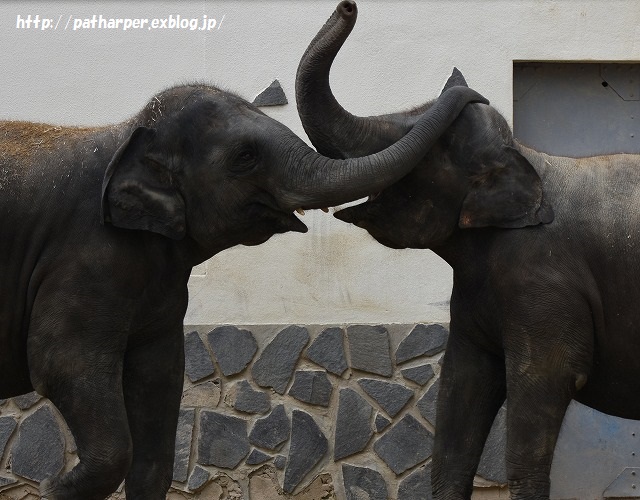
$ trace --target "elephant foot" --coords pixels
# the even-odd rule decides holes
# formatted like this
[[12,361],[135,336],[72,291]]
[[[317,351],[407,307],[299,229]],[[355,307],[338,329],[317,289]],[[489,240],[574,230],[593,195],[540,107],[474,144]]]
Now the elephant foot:
[[[76,467],[67,473],[58,476],[45,479],[40,484],[40,497],[47,500],[103,500],[116,490],[124,478],[126,470],[122,468],[111,468],[112,464],[103,464],[104,468],[100,471],[89,471],[81,462]],[[126,460],[126,468],[130,462]]]

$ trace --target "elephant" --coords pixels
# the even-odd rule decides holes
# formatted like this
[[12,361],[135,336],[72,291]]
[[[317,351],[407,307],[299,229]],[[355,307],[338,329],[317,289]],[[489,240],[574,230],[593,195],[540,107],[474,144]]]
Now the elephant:
[[372,193],[399,179],[420,159],[469,101],[488,102],[469,88],[455,87],[425,114],[413,131],[384,151],[358,159],[336,160],[323,157],[284,126],[235,94],[202,84],[175,86],[156,94],[140,112],[121,124],[99,127],[65,127],[18,121],[0,121],[0,283],[3,291],[0,306],[0,399],[34,391],[50,399],[63,416],[75,439],[79,463],[69,472],[41,482],[41,494],[49,499],[95,499],[107,497],[125,480],[127,499],[164,499],[172,479],[174,447],[184,373],[183,322],[188,300],[187,283],[193,266],[234,245],[258,245],[277,233],[308,230],[293,211],[326,207]]
[[[579,158],[556,157],[529,148],[515,140],[505,118],[489,104],[477,103],[467,106],[422,159],[405,177],[361,203],[335,212],[336,218],[362,228],[386,247],[430,249],[453,268],[453,286],[450,303],[450,335],[442,362],[432,466],[432,494],[435,499],[470,499],[473,480],[489,430],[500,407],[507,401],[507,473],[511,499],[548,499],[550,492],[549,474],[558,434],[567,408],[572,398],[604,413],[630,419],[640,419],[640,308],[640,155],[626,154]],[[339,159],[376,152],[410,131],[416,120],[433,103],[405,112],[361,118],[350,114],[336,101],[329,84],[329,72],[334,58],[356,22],[356,3],[344,0],[315,37],[301,59],[296,79],[296,101],[306,133],[319,152]],[[467,83],[455,68],[444,89]]]

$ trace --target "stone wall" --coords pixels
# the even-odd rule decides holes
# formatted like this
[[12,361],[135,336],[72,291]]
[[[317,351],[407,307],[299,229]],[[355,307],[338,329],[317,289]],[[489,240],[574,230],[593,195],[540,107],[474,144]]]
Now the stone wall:
[[[403,325],[196,327],[185,328],[186,362],[185,384],[177,436],[173,487],[168,498],[237,499],[266,500],[288,498],[303,500],[337,499],[356,500],[424,500],[430,485],[430,460],[432,449],[440,362],[448,333],[445,325],[438,324]],[[71,468],[77,461],[74,443],[55,407],[34,393],[0,403],[0,450],[2,457],[0,476],[0,498],[17,499],[37,498],[37,483],[49,475]],[[476,498],[508,498],[501,484],[505,483],[504,451],[504,415],[501,411],[486,448],[477,479]],[[112,498],[125,498],[121,491]]]

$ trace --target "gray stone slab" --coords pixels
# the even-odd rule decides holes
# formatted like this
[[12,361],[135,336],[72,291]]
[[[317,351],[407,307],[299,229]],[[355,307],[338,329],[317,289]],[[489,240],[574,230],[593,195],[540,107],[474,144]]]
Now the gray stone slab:
[[180,408],[179,417],[176,435],[175,446],[174,464],[173,469],[173,480],[181,482],[185,482],[188,477],[188,471],[194,425],[195,423],[195,409],[186,409]]
[[373,431],[371,423],[373,408],[367,401],[354,390],[349,388],[345,388],[340,391],[335,433],[334,452],[334,460],[338,460],[359,452],[363,450],[373,435]]
[[283,490],[287,493],[292,493],[296,487],[306,476],[322,459],[326,455],[328,448],[328,441],[312,417],[305,412],[298,410],[294,410],[292,414],[292,426],[290,446],[287,464],[285,468]]
[[284,394],[303,349],[309,340],[309,334],[306,328],[298,326],[289,326],[278,333],[274,339],[268,344],[252,367],[252,374],[255,382],[262,387],[271,387],[279,394]]
[[388,427],[391,423],[391,420],[388,419],[379,413],[378,413],[375,418],[375,426],[376,432],[380,433],[382,431]]
[[12,472],[16,475],[35,481],[40,482],[46,478],[58,474],[64,466],[64,437],[51,408],[45,404],[23,420],[20,425],[17,438],[12,447]]
[[215,358],[223,374],[227,377],[241,372],[246,368],[253,358],[258,348],[256,341],[251,332],[247,330],[237,328],[233,326],[222,326],[216,328],[209,333],[207,338]]
[[199,335],[195,330],[185,335],[185,373],[192,382],[196,382],[211,375],[216,371],[208,351]]
[[427,356],[437,354],[445,349],[448,333],[444,326],[437,324],[429,324],[431,325],[417,324],[411,332],[400,344],[396,352],[396,362],[399,364],[414,358],[421,356]]
[[19,409],[23,411],[28,409],[32,407],[43,398],[36,392],[34,391],[27,394],[19,396],[12,398],[13,402],[17,405]]
[[411,381],[416,383],[421,386],[426,385],[433,377],[435,373],[432,366],[428,364],[418,366],[404,369],[400,370],[404,378]]
[[274,465],[278,470],[282,470],[285,468],[287,459],[284,455],[279,455],[274,458]]
[[380,473],[370,468],[364,467],[358,467],[343,463],[342,468],[343,480],[346,496],[346,500],[388,500],[389,496],[386,482]]
[[506,407],[503,406],[498,412],[495,419],[484,447],[477,473],[487,480],[501,484],[507,484],[506,457]]
[[306,357],[315,363],[323,367],[328,371],[339,376],[340,376],[348,369],[344,348],[344,333],[342,328],[336,327],[332,327],[326,329],[315,339],[306,352]]
[[389,335],[387,329],[382,326],[360,325],[354,325],[347,328],[347,337],[349,345],[350,355],[351,367],[355,369],[384,376],[389,378],[393,373],[393,369],[390,354]]
[[221,395],[221,380],[217,377],[216,379],[205,381],[185,388],[182,395],[181,406],[186,407],[203,407],[214,408],[219,404]]
[[288,101],[284,92],[278,80],[276,79],[264,90],[259,94],[256,97],[253,102],[254,105],[259,107],[268,106],[286,105]]
[[229,469],[233,469],[247,456],[250,448],[247,433],[247,421],[243,419],[226,415],[210,410],[202,410],[200,414],[200,430],[198,438],[198,464],[209,465]]
[[10,438],[14,431],[17,426],[16,420],[12,417],[8,416],[3,416],[5,417],[0,417],[0,462],[5,454],[5,449]]
[[436,408],[438,392],[439,390],[440,380],[437,379],[418,402],[416,405],[421,415],[435,427],[436,425]]
[[395,474],[399,475],[417,465],[430,457],[433,449],[433,435],[411,415],[405,415],[401,420],[374,443],[374,451],[389,467]]
[[328,407],[330,402],[333,387],[325,371],[296,371],[293,383],[289,391],[289,395],[303,402],[324,407]]
[[249,436],[249,440],[253,445],[270,450],[275,450],[288,439],[291,431],[291,427],[289,419],[286,414],[284,405],[280,404],[267,416],[261,419],[257,420]]
[[189,478],[187,487],[191,492],[196,492],[202,489],[207,483],[211,477],[210,472],[196,464]]
[[253,102],[254,106],[283,106],[289,102],[278,80],[274,80],[269,86],[257,95]]
[[242,380],[235,384],[232,390],[234,395],[233,400],[233,406],[238,411],[253,414],[263,414],[268,412],[271,408],[270,398],[268,394],[262,391],[256,390],[252,388],[248,381]]
[[257,449],[253,449],[250,453],[246,460],[246,465],[258,465],[263,463],[271,459],[271,456]]
[[397,415],[413,396],[413,391],[400,384],[372,379],[361,379],[357,382],[367,394],[376,401],[387,414],[392,418]]
[[400,483],[398,493],[398,500],[432,500],[431,473],[431,464],[426,465],[418,468],[408,476]]

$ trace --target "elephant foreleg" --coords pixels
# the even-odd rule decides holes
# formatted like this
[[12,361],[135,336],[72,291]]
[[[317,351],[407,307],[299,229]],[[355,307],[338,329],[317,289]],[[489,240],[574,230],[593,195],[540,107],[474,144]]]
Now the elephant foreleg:
[[506,455],[507,473],[510,493],[513,500],[549,500],[550,488],[549,475],[557,439],[566,410],[575,392],[576,375],[565,369],[560,369],[543,372],[538,371],[535,365],[529,368],[522,366],[518,377],[510,377],[508,381],[509,398],[507,408],[507,451]]
[[[50,478],[42,482],[40,488],[42,496],[51,500],[80,500],[103,499],[120,485],[130,467],[132,448],[122,390],[122,354],[95,353],[89,349],[82,349],[78,344],[70,345],[47,341],[46,352],[39,352],[38,358],[47,357],[46,364],[31,365],[32,376],[39,391],[51,400],[61,413],[75,439],[79,463],[69,472],[59,477]],[[81,344],[81,336],[75,340]]]
[[52,401],[64,418],[75,440],[79,462],[69,473],[43,481],[40,486],[42,496],[51,500],[81,500],[104,499],[122,483],[131,463],[132,447],[122,388],[123,359],[127,340],[126,319],[113,314],[120,304],[111,302],[103,294],[89,293],[86,288],[92,286],[90,282],[70,278],[66,280],[51,279],[42,283],[33,306],[27,347],[31,380],[35,389]]
[[118,488],[131,464],[131,440],[127,423],[125,409],[120,388],[120,367],[116,365],[112,373],[98,373],[94,371],[90,376],[90,383],[78,377],[63,382],[58,380],[55,388],[49,388],[46,394],[60,411],[75,438],[79,463],[69,472],[59,477],[47,479],[40,484],[41,495],[50,500],[62,499],[67,500],[75,499],[80,500],[103,499]]
[[433,498],[439,500],[470,499],[473,487],[473,480],[484,446],[485,441],[497,412],[505,399],[504,361],[500,358],[480,349],[466,338],[456,334],[453,321],[443,365],[437,405],[437,416],[432,475]]
[[145,343],[128,351],[125,357],[124,376],[124,390],[127,412],[133,443],[133,462],[125,481],[127,499],[164,500],[171,483],[173,471],[175,440],[183,382],[184,364],[184,354],[182,326],[178,325],[170,334],[164,334],[151,342]]
[[518,325],[503,332],[506,361],[508,403],[507,408],[507,442],[506,463],[510,494],[513,500],[548,500],[550,493],[550,481],[549,477],[556,441],[569,403],[588,378],[591,368],[593,353],[593,328],[591,310],[582,295],[572,294],[558,286],[556,293],[537,296],[535,301],[527,298],[515,302],[511,310],[518,311],[518,317],[505,323]]

